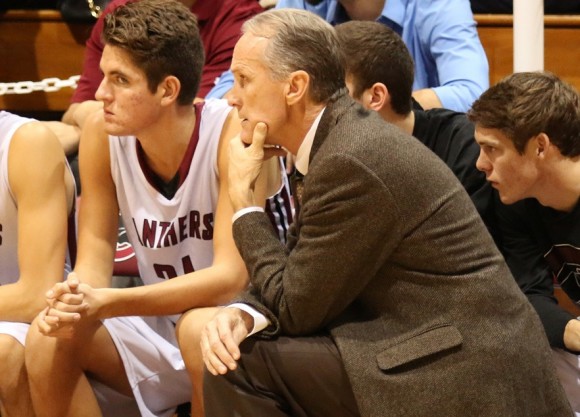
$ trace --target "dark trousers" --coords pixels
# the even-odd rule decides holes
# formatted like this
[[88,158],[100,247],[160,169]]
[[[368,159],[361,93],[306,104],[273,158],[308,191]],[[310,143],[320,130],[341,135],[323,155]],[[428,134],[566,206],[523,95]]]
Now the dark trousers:
[[252,338],[245,340],[240,347],[242,353],[237,369],[222,376],[214,376],[206,371],[204,382],[204,398],[206,417],[213,417],[274,417],[285,416],[308,417],[328,417],[332,416],[359,417],[359,412],[337,348],[330,337],[323,336],[295,338],[283,337],[274,340],[259,340]]

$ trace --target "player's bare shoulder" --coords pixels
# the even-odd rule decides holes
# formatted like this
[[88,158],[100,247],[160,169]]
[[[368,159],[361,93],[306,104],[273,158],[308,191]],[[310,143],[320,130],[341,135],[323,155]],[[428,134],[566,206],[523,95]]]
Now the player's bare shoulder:
[[15,130],[11,143],[11,150],[18,150],[18,154],[21,150],[26,155],[27,152],[37,152],[41,153],[50,152],[64,155],[64,153],[59,151],[61,147],[57,137],[50,129],[40,122],[36,121],[31,121],[24,124]]
[[36,121],[31,121],[20,126],[13,134],[9,149],[8,164],[9,174],[11,178],[17,177],[31,178],[37,172],[50,172],[55,169],[61,169],[64,164],[65,157],[64,152],[55,134],[40,122]]
[[229,113],[224,122],[220,139],[220,143],[223,143],[224,141],[228,141],[237,135],[241,132],[241,120],[238,114],[237,109],[232,107]]

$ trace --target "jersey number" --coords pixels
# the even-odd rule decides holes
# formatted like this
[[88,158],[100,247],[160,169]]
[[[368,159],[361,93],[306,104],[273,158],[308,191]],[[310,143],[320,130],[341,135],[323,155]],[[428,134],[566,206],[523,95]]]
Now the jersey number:
[[[153,264],[154,268],[156,272],[158,278],[165,279],[169,279],[177,277],[179,275],[173,265]],[[191,260],[189,256],[186,256],[181,259],[182,263],[183,270],[183,274],[187,274],[195,271]]]

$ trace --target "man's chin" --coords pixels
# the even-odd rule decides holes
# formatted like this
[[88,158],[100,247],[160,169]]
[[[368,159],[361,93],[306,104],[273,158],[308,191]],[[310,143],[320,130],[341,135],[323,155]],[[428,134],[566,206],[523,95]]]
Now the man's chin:
[[109,123],[105,122],[104,126],[104,130],[107,135],[114,136],[127,136],[127,133],[125,132],[118,126],[112,123]]
[[240,138],[246,147],[250,146],[252,142],[252,137],[251,132],[245,131],[247,130],[242,130],[242,132],[240,134]]
[[519,200],[512,195],[510,195],[504,192],[502,192],[498,190],[500,201],[505,205],[509,205],[513,204]]

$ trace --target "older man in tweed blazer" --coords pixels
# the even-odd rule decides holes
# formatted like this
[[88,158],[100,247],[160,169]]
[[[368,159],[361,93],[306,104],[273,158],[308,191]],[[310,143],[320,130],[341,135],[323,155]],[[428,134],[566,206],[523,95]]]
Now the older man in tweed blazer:
[[[341,60],[333,29],[303,11],[278,10],[257,16],[248,23],[234,53],[232,68],[237,81],[230,99],[243,120],[244,133],[231,143],[230,196],[235,210],[234,237],[251,276],[252,288],[238,298],[241,303],[222,309],[206,327],[201,342],[208,373],[205,382],[206,413],[210,416],[441,416],[513,417],[518,416],[571,416],[571,411],[554,371],[550,351],[538,318],[520,291],[469,198],[450,170],[424,146],[354,103],[345,92]],[[252,185],[264,154],[273,151],[263,144],[282,146],[297,155],[297,167],[305,173],[301,210],[286,248],[272,234],[266,215],[254,209]],[[252,337],[237,347],[257,325],[263,340]]]

